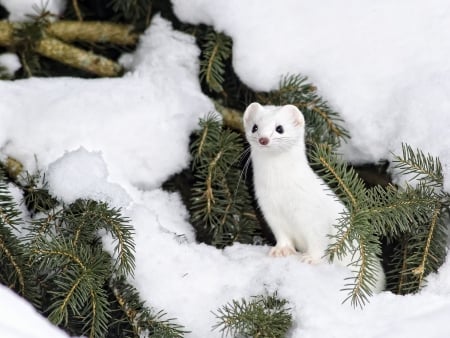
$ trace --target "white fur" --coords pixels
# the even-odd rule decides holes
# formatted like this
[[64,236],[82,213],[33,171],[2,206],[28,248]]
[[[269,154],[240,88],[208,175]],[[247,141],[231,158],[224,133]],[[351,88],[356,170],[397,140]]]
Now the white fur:
[[[310,167],[307,160],[304,139],[305,122],[302,114],[293,104],[280,107],[270,106],[262,106],[257,103],[252,103],[247,108],[244,115],[244,125],[247,139],[251,147],[251,157],[253,165],[255,194],[259,205],[277,241],[276,246],[271,249],[270,256],[284,256],[299,253],[303,261],[310,263],[320,263],[323,259],[330,241],[328,235],[335,233],[335,226],[340,214],[346,209],[342,204]],[[373,291],[381,291],[384,287],[384,274],[380,264],[378,268],[378,282]],[[350,255],[339,260],[335,258],[334,262],[346,266],[356,259]],[[262,137],[268,139],[268,143],[263,145],[259,141]],[[281,125],[284,133],[277,133],[276,128]],[[255,124],[258,129],[253,132]]]

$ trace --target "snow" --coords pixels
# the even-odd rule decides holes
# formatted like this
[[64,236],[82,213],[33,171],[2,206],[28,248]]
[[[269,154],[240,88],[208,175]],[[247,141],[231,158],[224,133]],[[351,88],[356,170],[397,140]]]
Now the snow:
[[131,202],[130,198],[126,192],[120,185],[108,182],[108,172],[106,164],[99,152],[89,152],[85,149],[81,147],[79,149],[65,154],[60,158],[50,164],[46,173],[46,177],[49,187],[49,193],[64,202],[69,204],[80,198],[86,198],[106,202],[115,207],[125,207]]
[[[220,332],[210,330],[216,321],[211,311],[234,299],[275,291],[290,302],[295,323],[289,337],[363,337],[450,337],[450,262],[448,258],[438,273],[429,277],[427,286],[417,295],[399,296],[386,292],[374,296],[364,309],[353,309],[348,303],[341,304],[346,294],[339,291],[348,272],[344,268],[328,265],[308,266],[291,257],[276,259],[267,256],[268,247],[238,244],[222,250],[196,243],[194,232],[188,221],[188,214],[178,194],[163,191],[159,186],[171,175],[186,167],[189,162],[188,142],[199,118],[213,109],[212,102],[201,93],[198,77],[198,50],[192,37],[173,30],[168,22],[157,16],[141,39],[137,52],[123,57],[121,61],[130,70],[123,78],[87,80],[71,78],[31,79],[0,83],[0,156],[17,158],[29,170],[42,169],[48,174],[50,192],[67,203],[79,197],[97,198],[121,206],[135,228],[136,258],[135,285],[149,305],[165,311],[192,332],[187,337],[221,337]],[[176,13],[182,20],[212,24],[233,38],[233,63],[240,77],[255,89],[276,88],[280,74],[301,72],[309,76],[331,103],[344,117],[353,138],[342,150],[349,160],[361,162],[390,158],[390,152],[399,149],[401,140],[441,157],[446,171],[446,187],[449,188],[449,146],[447,109],[449,105],[449,73],[450,31],[446,26],[450,19],[449,5],[443,1],[369,1],[322,1],[285,0],[283,8],[274,1],[174,1]],[[24,334],[22,301],[15,296],[10,302],[6,292],[0,304],[0,332],[14,332],[9,337],[33,336]],[[33,334],[42,330],[47,337],[48,322],[33,323]]]
[[53,17],[49,17],[50,20],[54,20],[56,16],[60,16],[63,12],[65,8],[66,4],[66,0],[4,0],[0,0],[0,4],[7,9],[10,14],[8,19],[11,21],[30,21],[29,15],[35,16],[39,15],[44,9],[53,15]]
[[391,152],[400,153],[402,141],[440,158],[446,164],[450,164],[450,137],[442,137],[442,130],[450,130],[450,96],[450,3],[443,0],[420,1],[402,0],[355,1],[351,0],[324,0],[319,2],[304,0],[284,0],[282,7],[277,0],[254,1],[224,0],[173,0],[175,14],[182,20],[194,24],[202,23],[213,25],[216,30],[223,31],[233,39],[233,67],[243,82],[257,90],[269,90],[277,88],[281,75],[302,73],[319,88],[320,92],[343,117],[353,139],[341,149],[347,160],[357,163],[375,162],[381,159],[392,159]]
[[8,75],[13,76],[16,71],[21,68],[21,64],[17,55],[13,53],[2,53],[4,54],[0,54],[0,66],[4,68],[5,68],[6,71]]
[[48,320],[36,312],[36,310],[25,300],[0,283],[0,297],[1,301],[0,310],[0,330],[2,338],[38,338],[47,337],[58,338],[69,337],[56,327],[51,324]]

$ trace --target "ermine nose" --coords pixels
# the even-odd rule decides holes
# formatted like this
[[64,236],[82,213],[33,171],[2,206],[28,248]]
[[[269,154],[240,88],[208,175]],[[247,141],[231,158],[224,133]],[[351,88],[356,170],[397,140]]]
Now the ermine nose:
[[258,138],[260,139],[258,140],[261,145],[267,145],[269,142],[269,138],[265,137],[260,137],[262,138]]

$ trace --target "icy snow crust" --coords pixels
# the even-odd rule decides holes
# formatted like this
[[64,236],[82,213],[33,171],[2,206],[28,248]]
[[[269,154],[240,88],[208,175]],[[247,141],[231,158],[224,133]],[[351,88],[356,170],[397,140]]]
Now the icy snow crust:
[[[49,169],[52,193],[68,202],[81,195],[75,186],[88,187],[87,196],[94,194],[101,200],[114,201],[132,221],[136,232],[136,267],[134,283],[150,305],[166,311],[192,332],[187,337],[221,337],[220,332],[210,332],[216,320],[211,312],[234,298],[246,297],[276,290],[290,302],[295,322],[289,337],[315,338],[320,337],[352,338],[399,337],[430,337],[441,338],[450,336],[450,263],[446,262],[438,274],[431,276],[427,287],[417,295],[397,296],[387,292],[374,296],[364,310],[354,309],[348,304],[341,304],[346,294],[339,291],[348,273],[345,269],[328,265],[313,266],[301,263],[293,257],[275,259],[267,256],[268,247],[237,244],[222,251],[196,242],[187,212],[178,195],[162,191],[159,187],[165,179],[188,164],[188,136],[196,126],[198,118],[213,109],[212,103],[201,93],[198,81],[198,50],[191,37],[172,30],[168,22],[157,16],[144,36],[136,53],[122,60],[131,67],[128,75],[120,79],[91,80],[71,79],[33,79],[11,82],[0,82],[0,147],[2,156],[10,155],[22,161],[28,169]],[[259,65],[253,53],[239,42],[239,36],[248,34],[241,24],[252,5],[258,5],[247,19],[249,27],[263,29],[271,17],[277,17],[274,2],[239,2],[240,6],[231,7],[235,1],[211,2],[190,1],[187,7],[179,0],[174,8],[183,20],[199,15],[213,23],[213,7],[237,26],[234,38],[235,57],[250,65]],[[372,130],[367,137],[383,129],[375,125],[374,107],[366,105],[364,118],[358,115],[366,130]],[[261,86],[275,87],[277,80],[270,67],[246,69],[244,73],[265,72],[272,84],[261,82]],[[294,2],[286,1],[285,20],[299,22],[298,13],[293,11]],[[335,105],[340,94],[347,94],[341,86],[324,89]],[[332,75],[317,68],[311,79],[326,82]],[[0,310],[22,309],[18,302],[0,302]],[[265,43],[266,49],[279,38],[273,28]],[[408,121],[411,111],[399,110],[398,120]],[[0,332],[11,326],[2,314],[0,318]],[[442,122],[438,133],[443,143],[448,139]],[[395,143],[394,136],[382,134],[381,141]],[[361,1],[369,6],[361,14],[366,13],[379,2]],[[323,43],[341,43],[323,34]],[[344,6],[339,15],[350,15],[353,11]],[[429,91],[435,93],[442,89],[434,82]],[[361,69],[357,67],[351,73],[359,79]],[[374,103],[368,90],[365,103]],[[35,326],[36,333],[47,324],[42,323]],[[437,95],[433,104],[440,104],[441,96]],[[360,89],[352,99],[359,102]],[[302,1],[296,1],[303,6],[314,6]],[[356,139],[352,145],[355,149],[360,146]],[[423,80],[416,84],[425,87],[427,83]],[[20,327],[19,314],[14,323]],[[411,99],[419,99],[415,94],[411,91]],[[423,140],[432,143],[430,135]],[[417,91],[415,82],[409,84]],[[293,74],[297,67],[288,70]],[[383,31],[383,24],[376,27]]]

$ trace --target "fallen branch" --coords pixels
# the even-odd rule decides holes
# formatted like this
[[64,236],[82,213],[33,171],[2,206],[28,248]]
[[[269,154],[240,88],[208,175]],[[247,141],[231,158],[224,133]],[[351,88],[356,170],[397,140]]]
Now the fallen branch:
[[[32,44],[32,50],[41,55],[67,65],[104,77],[120,76],[123,68],[117,63],[109,59],[70,45],[65,42],[70,42],[79,41],[93,43],[109,43],[119,45],[131,45],[137,43],[138,35],[132,32],[132,26],[112,23],[98,22],[58,21],[59,22],[49,23],[43,30],[42,38]],[[14,46],[19,43],[15,36],[15,32],[24,26],[24,24],[18,23],[12,23],[4,20],[0,22],[0,46]]]
[[43,38],[35,45],[35,51],[41,55],[65,64],[97,75],[103,77],[112,77],[120,75],[122,68],[119,64],[106,58],[84,50],[65,43],[55,38]]
[[110,43],[120,45],[132,45],[136,43],[138,36],[132,32],[132,26],[112,23],[98,22],[65,21],[64,21],[58,21],[49,25],[46,31],[46,33],[67,42],[80,41],[95,43]]

